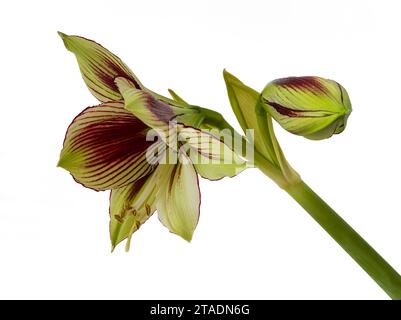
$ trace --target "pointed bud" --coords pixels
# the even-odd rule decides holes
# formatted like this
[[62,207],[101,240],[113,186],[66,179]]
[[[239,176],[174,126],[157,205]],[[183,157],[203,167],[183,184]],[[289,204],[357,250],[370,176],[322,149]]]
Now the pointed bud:
[[264,107],[273,118],[286,130],[294,134],[303,136],[309,139],[318,140],[329,138],[334,134],[338,134],[344,131],[347,121],[352,109],[349,97],[345,89],[338,83],[332,80],[308,76],[310,77],[292,77],[274,80],[265,87],[262,93],[262,99]]

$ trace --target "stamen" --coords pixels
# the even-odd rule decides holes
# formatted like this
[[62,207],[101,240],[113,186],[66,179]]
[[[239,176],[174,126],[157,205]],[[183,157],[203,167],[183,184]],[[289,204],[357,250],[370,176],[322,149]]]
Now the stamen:
[[135,222],[136,228],[137,231],[139,229],[141,225],[140,221],[136,220]]
[[149,217],[151,214],[151,208],[149,204],[145,204],[146,215]]
[[119,215],[114,215],[114,217],[119,223],[123,223],[124,221],[124,219]]

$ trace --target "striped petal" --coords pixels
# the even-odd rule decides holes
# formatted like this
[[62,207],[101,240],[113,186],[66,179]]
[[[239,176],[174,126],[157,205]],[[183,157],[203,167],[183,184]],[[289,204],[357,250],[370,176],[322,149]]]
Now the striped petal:
[[183,142],[182,148],[185,149],[197,171],[201,176],[210,180],[217,180],[226,177],[232,177],[238,174],[247,167],[246,161],[239,156],[233,149],[233,146],[221,141],[213,134],[190,127],[184,127],[179,130],[179,141]]
[[180,236],[186,240],[191,241],[193,234],[198,222],[200,209],[200,194],[198,178],[195,170],[188,157],[184,154],[180,154],[181,162],[175,165],[167,164],[158,166],[160,179],[156,205],[160,221],[172,232]]
[[117,78],[116,83],[124,99],[125,104],[125,108],[134,114],[138,118],[150,127],[154,129],[161,138],[168,146],[174,150],[177,150],[177,118],[184,115],[191,117],[191,109],[182,108],[172,105],[170,105],[156,98],[149,93],[135,88],[127,79],[121,78]]
[[149,147],[154,146],[153,142],[145,141],[148,127],[126,110],[122,103],[115,102],[87,108],[73,120],[67,131],[60,157],[59,166],[64,168],[70,172],[76,181],[91,189],[102,190],[119,188],[135,181],[151,172],[154,166],[147,162],[146,154]]
[[59,34],[64,42],[66,48],[70,51],[75,54],[77,59],[82,76],[86,84],[93,95],[102,102],[121,100],[122,98],[114,82],[115,78],[120,76],[128,79],[137,89],[144,89],[139,81],[129,68],[116,56],[99,44],[91,40],[76,36],[69,36],[60,32]]
[[126,251],[129,250],[132,234],[137,231],[144,222],[155,212],[156,182],[156,175],[152,173],[151,174],[138,180],[134,183],[122,188],[111,191],[110,200],[110,237],[112,245],[112,249],[114,250],[115,246],[127,238]]
[[125,108],[134,114],[138,118],[150,127],[156,129],[168,130],[169,122],[175,118],[177,114],[175,108],[155,98],[150,94],[142,90],[139,90],[129,82],[131,81],[124,78],[117,78],[115,81],[118,88],[123,96],[125,104]]

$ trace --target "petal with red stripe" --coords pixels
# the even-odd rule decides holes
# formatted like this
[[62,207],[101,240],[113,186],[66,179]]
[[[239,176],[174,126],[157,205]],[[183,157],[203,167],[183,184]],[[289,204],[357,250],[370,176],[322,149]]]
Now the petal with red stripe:
[[125,108],[158,133],[166,144],[170,146],[172,149],[176,150],[177,134],[176,121],[179,116],[192,112],[190,109],[182,108],[168,104],[162,101],[157,99],[149,93],[135,88],[126,78],[117,78],[116,83],[124,99],[125,104]]
[[150,94],[142,90],[139,90],[132,85],[129,80],[120,77],[116,79],[116,84],[124,99],[126,109],[130,111],[137,117],[150,127],[157,129],[168,130],[169,122],[175,118],[179,112],[176,107],[167,104],[155,98]]
[[156,205],[160,221],[172,232],[180,236],[190,242],[199,219],[200,207],[200,194],[198,178],[196,171],[186,154],[180,153],[180,163],[175,165],[169,164],[163,165],[159,165],[157,172],[159,177],[159,187],[156,200]]
[[128,238],[126,245],[126,251],[129,250],[132,234],[138,230],[143,223],[147,221],[150,216],[155,212],[156,182],[156,175],[152,172],[150,175],[146,176],[127,186],[117,189],[111,191],[110,200],[110,237],[112,244],[112,248],[114,251],[115,246],[124,240]]
[[91,92],[96,98],[102,102],[121,100],[122,97],[118,90],[114,81],[116,77],[120,76],[127,79],[138,89],[144,88],[132,71],[123,63],[123,61],[101,45],[91,40],[77,36],[70,36],[59,32],[67,50],[71,51],[76,56],[83,79]]
[[211,180],[218,180],[224,177],[234,177],[242,171],[247,168],[247,164],[246,160],[240,157],[234,150],[233,141],[222,141],[210,132],[208,132],[190,127],[180,127],[179,132],[179,140],[182,144],[182,147],[189,156],[197,172],[204,178]]
[[91,189],[102,190],[119,188],[131,183],[148,174],[154,169],[154,165],[148,163],[146,155],[148,148],[155,145],[152,141],[146,141],[146,134],[149,129],[146,125],[124,108],[123,103],[105,103],[98,106],[87,108],[74,119],[67,131],[63,147],[58,165],[69,171],[76,181]]

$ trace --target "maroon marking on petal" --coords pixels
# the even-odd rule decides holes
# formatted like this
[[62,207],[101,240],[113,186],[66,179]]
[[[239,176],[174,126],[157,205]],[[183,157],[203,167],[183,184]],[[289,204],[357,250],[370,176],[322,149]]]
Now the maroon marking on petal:
[[94,88],[98,86],[97,84],[96,84],[89,78],[83,73],[81,73],[84,80],[87,84],[87,85],[92,92],[96,95],[103,98],[98,100],[104,101],[108,101],[111,99],[107,96],[106,96],[99,91]]
[[[322,114],[316,115],[312,115],[312,113],[317,112],[325,112],[327,111],[319,110],[297,110],[286,107],[280,104],[275,102],[271,102],[265,99],[264,98],[264,102],[272,107],[279,113],[282,115],[297,118],[295,117],[302,118],[314,118],[331,116],[333,114],[327,113],[323,115]],[[307,114],[304,113],[309,113]]]
[[[91,153],[102,157],[105,161],[123,157],[127,155],[144,151],[151,143],[146,141],[146,127],[144,128],[139,125],[138,126],[136,121],[125,123],[120,123],[118,126],[114,125],[110,125],[101,121],[97,121],[97,123],[89,124],[80,130],[79,135],[72,137],[72,143],[73,151],[84,148]],[[108,159],[104,151],[109,151],[106,153],[112,153],[112,158]]]
[[[110,75],[105,72],[90,60],[88,61],[98,77],[101,79],[104,84],[115,92],[119,92],[114,82],[115,78],[120,77],[120,76],[129,79],[133,83],[136,88],[141,90],[143,89],[132,74],[128,72],[128,67],[124,64],[122,60],[100,44],[90,39],[84,37],[78,36],[74,36],[76,37],[92,43],[95,45],[94,50],[98,52],[96,53],[104,59],[103,63],[108,66],[108,68],[113,71],[114,75]],[[107,56],[104,55],[104,52],[108,52],[109,54],[115,61],[110,60]],[[123,69],[127,69],[127,71]]]
[[328,92],[324,85],[315,77],[311,76],[306,76],[304,77],[291,77],[274,80],[273,83],[280,86],[287,88],[303,90],[307,90],[311,91],[316,94],[327,94]]
[[[129,163],[123,170],[119,168],[118,172],[112,171],[107,175],[108,179],[104,181],[105,175],[100,179],[89,180],[94,182],[99,181],[98,185],[113,184],[113,189],[117,188],[122,187],[127,184],[126,181],[130,181],[133,177],[139,178],[147,174],[148,174],[154,170],[154,168],[149,166],[149,164],[145,161],[140,164],[140,171],[136,166],[129,169]],[[116,184],[118,180],[119,184]],[[121,174],[126,173],[123,175]]]
[[149,128],[142,122],[130,113],[124,109],[122,104],[118,106],[103,104],[95,107],[90,107],[86,109],[76,117],[68,128],[64,147],[68,149],[68,153],[72,154],[76,153],[84,157],[83,162],[78,164],[85,168],[85,174],[77,178],[82,179],[84,183],[89,181],[92,187],[98,185],[95,181],[99,181],[99,185],[105,185],[108,181],[112,185],[132,179],[143,174],[153,168],[145,161],[137,162],[139,159],[154,142],[152,141],[146,141],[146,135]]
[[177,171],[179,164],[176,165],[175,164],[170,175],[170,177],[168,186],[168,190],[171,194],[172,190],[173,184],[175,180],[175,175]]
[[147,93],[146,94],[146,99],[148,106],[148,107],[153,114],[161,121],[167,123],[173,119],[176,115],[173,111],[172,107],[159,100],[158,100],[151,95]]
[[340,93],[340,95],[341,103],[344,104],[343,98],[344,100],[342,87],[337,81],[336,83],[339,89]]
[[[199,178],[197,172],[196,175],[196,180],[197,186],[199,197],[198,214],[196,225],[197,224],[199,223],[200,215],[201,199],[201,195],[199,182]],[[194,169],[196,173],[196,169],[194,167]],[[219,180],[221,179],[217,179],[215,180]]]
[[[124,204],[122,208],[124,209],[127,208],[126,210],[129,210],[131,202],[135,197],[136,195],[141,189],[145,184],[146,182],[150,177],[152,173],[149,174],[141,178],[136,181],[130,186],[128,191],[126,195]],[[111,190],[109,198],[111,204],[112,194],[116,191]],[[110,217],[112,214],[111,209],[111,205],[109,208]],[[124,213],[126,212],[125,210]]]
[[131,74],[127,73],[124,69],[117,64],[110,60],[105,60],[104,62],[107,66],[107,68],[111,70],[111,74],[109,74],[101,70],[97,70],[97,75],[102,81],[105,85],[111,89],[116,92],[119,92],[117,87],[115,83],[115,79],[118,77],[122,77],[127,79],[132,82],[135,87],[135,88],[140,90],[142,89],[138,82],[133,78]]
[[133,199],[136,195],[141,189],[149,178],[150,178],[151,174],[148,175],[136,181],[132,186],[127,197],[127,203],[128,203],[133,200]]
[[94,180],[98,180],[102,179],[108,175],[113,172],[120,171],[120,172],[125,171],[127,165],[132,165],[132,161],[136,158],[136,155],[130,155],[130,156],[124,159],[122,158],[106,164],[105,166],[104,163],[104,159],[99,159],[98,163],[94,164],[92,162],[88,167],[88,168],[92,168],[100,166],[102,166],[102,167],[99,171],[99,168],[91,170],[89,170],[82,176],[86,179],[95,178]]

